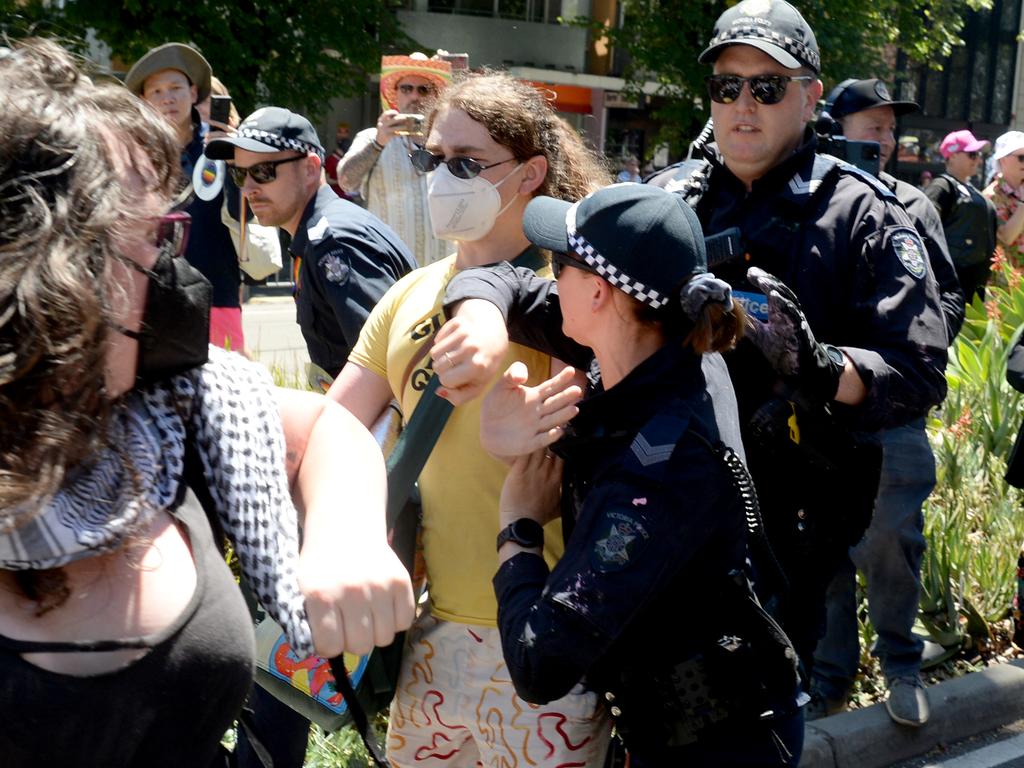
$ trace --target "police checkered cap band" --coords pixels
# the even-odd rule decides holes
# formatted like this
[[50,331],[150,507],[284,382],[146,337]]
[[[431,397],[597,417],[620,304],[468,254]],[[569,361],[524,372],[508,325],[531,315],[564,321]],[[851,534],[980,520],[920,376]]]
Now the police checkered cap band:
[[770,29],[766,29],[757,25],[734,25],[713,38],[708,47],[710,49],[725,43],[754,39],[759,39],[773,44],[804,63],[816,72],[820,72],[820,53],[807,45],[802,41]]
[[303,153],[315,153],[323,162],[325,155],[321,148],[306,142],[284,137],[274,133],[243,125],[238,129],[237,137],[252,139],[264,144],[275,147],[280,150],[291,150]]
[[659,309],[667,303],[668,297],[664,296],[654,289],[631,277],[606,259],[576,228],[576,214],[581,202],[576,202],[567,210],[565,221],[569,244],[577,254],[603,278],[624,293],[648,305],[654,309]]

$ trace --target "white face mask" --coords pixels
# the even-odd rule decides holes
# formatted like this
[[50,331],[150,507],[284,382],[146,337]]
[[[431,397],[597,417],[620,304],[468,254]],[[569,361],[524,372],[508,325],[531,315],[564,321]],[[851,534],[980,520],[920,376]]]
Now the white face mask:
[[434,238],[452,241],[473,241],[481,239],[493,229],[497,219],[515,200],[515,196],[502,208],[498,188],[524,164],[520,163],[495,185],[480,175],[470,179],[461,179],[453,175],[443,163],[433,172],[428,182],[428,206]]

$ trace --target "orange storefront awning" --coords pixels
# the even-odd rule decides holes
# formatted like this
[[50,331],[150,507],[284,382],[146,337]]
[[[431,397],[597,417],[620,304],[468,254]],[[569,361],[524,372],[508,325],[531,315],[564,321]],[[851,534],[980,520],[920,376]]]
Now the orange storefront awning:
[[592,110],[592,89],[587,87],[571,85],[552,84],[533,81],[527,81],[531,85],[547,95],[554,94],[554,107],[557,111],[580,114],[590,114]]

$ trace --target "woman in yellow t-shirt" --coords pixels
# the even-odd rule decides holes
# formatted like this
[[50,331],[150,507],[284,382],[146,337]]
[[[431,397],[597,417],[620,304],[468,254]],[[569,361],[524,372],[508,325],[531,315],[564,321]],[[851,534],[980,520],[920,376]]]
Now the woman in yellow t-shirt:
[[[539,708],[517,699],[502,657],[491,578],[497,567],[498,501],[507,468],[480,449],[478,402],[455,408],[420,477],[424,553],[429,583],[430,604],[411,630],[389,723],[388,756],[396,765],[419,764],[432,757],[448,766],[527,764],[550,767],[561,763],[602,764],[609,728],[592,695],[577,691]],[[507,260],[550,275],[547,260],[527,239],[521,228],[526,203],[539,194],[575,201],[610,181],[598,160],[534,87],[497,73],[467,77],[443,93],[428,120],[426,145],[411,152],[410,161],[428,177],[428,204],[434,236],[455,242],[456,254],[411,273],[394,285],[372,312],[348,361],[329,393],[365,424],[372,424],[394,397],[408,419],[436,366],[455,365],[451,359],[430,360],[429,350],[445,318],[440,305],[445,287],[456,271]],[[516,347],[508,357],[526,361],[534,384],[548,378],[552,360],[541,354]],[[561,534],[556,528],[545,556],[552,562],[562,553]]]

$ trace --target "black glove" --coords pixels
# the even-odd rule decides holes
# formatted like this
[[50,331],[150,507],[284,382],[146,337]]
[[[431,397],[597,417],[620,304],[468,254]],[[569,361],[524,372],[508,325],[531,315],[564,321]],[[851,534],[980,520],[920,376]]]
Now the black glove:
[[766,296],[768,304],[768,321],[764,322],[748,316],[748,336],[777,373],[785,377],[795,379],[795,386],[805,398],[814,403],[827,403],[834,399],[845,364],[842,353],[836,348],[818,343],[794,293],[782,282],[770,274],[756,267],[751,267],[746,274],[750,284]]

